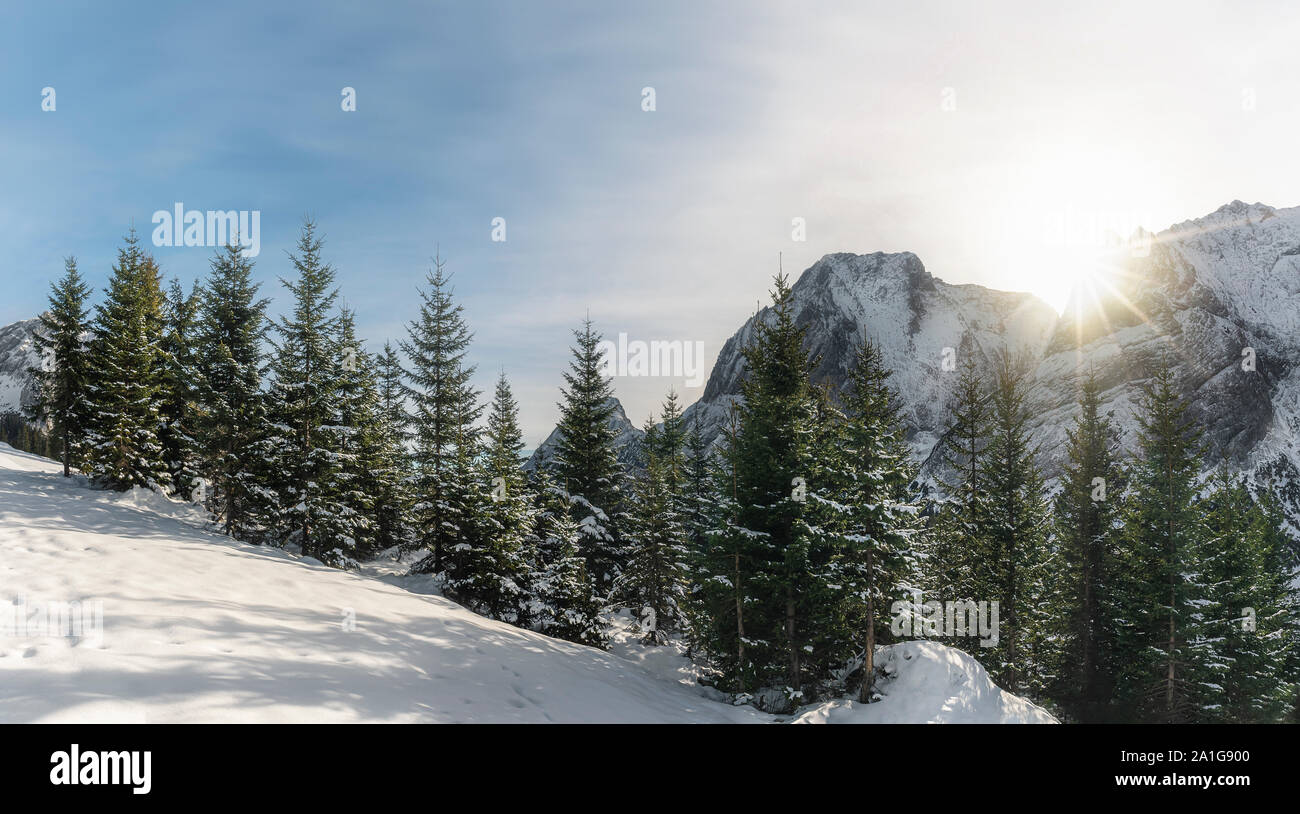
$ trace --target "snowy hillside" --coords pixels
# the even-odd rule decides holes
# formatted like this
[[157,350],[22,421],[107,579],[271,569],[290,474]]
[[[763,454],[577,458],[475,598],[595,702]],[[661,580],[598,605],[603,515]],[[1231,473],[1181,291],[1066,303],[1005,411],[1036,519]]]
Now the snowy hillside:
[[[669,648],[644,648],[617,636],[611,653],[562,642],[477,616],[438,596],[419,593],[420,579],[333,570],[275,549],[236,543],[207,531],[194,507],[139,490],[119,495],[92,491],[81,480],[60,478],[56,464],[0,445],[0,579],[7,604],[0,614],[0,722],[228,722],[416,721],[519,722],[769,722],[777,719],[749,708],[726,705],[692,683],[688,663]],[[1051,718],[1035,706],[997,690],[973,659],[934,643],[910,643],[880,650],[878,661],[888,666],[883,701],[865,708],[833,703],[803,710],[799,721],[1044,722]],[[88,610],[102,603],[102,628],[90,613],[79,637],[57,636],[34,613],[68,601]]]

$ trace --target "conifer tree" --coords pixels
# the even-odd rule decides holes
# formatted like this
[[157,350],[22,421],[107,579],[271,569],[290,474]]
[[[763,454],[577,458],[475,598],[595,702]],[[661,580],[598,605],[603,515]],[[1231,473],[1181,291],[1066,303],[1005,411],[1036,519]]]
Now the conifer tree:
[[1229,474],[1225,463],[1215,473],[1199,509],[1203,529],[1199,561],[1204,580],[1204,602],[1194,614],[1199,624],[1189,648],[1197,660],[1190,672],[1198,691],[1197,720],[1234,723],[1266,723],[1283,721],[1294,697],[1297,679],[1288,669],[1288,658],[1294,649],[1298,621],[1295,590],[1291,587],[1296,573],[1285,561],[1286,538],[1274,499],[1265,491],[1257,502],[1242,477]]
[[687,475],[687,431],[677,392],[670,390],[661,407],[661,422],[657,425],[651,424],[646,427],[645,442],[647,457],[657,457],[663,465],[665,481],[674,501],[680,503],[684,498]]
[[576,341],[569,370],[563,373],[566,386],[562,387],[556,449],[552,467],[557,483],[570,496],[573,518],[578,522],[581,535],[579,549],[587,563],[587,570],[598,590],[607,591],[624,563],[625,554],[618,524],[622,506],[622,467],[617,458],[615,447],[616,434],[611,422],[615,409],[611,379],[605,375],[600,347],[601,337],[588,318],[574,334]]
[[716,503],[716,484],[710,460],[710,452],[702,437],[698,420],[694,420],[686,436],[684,444],[685,452],[685,461],[683,489],[684,517],[689,547],[694,558],[704,548],[706,532],[715,526],[712,509]]
[[477,439],[474,424],[480,413],[477,391],[470,385],[475,367],[466,363],[466,352],[473,337],[464,320],[462,307],[454,301],[450,280],[441,258],[435,258],[435,267],[427,278],[428,288],[421,290],[419,316],[408,325],[408,340],[401,345],[409,360],[408,376],[413,407],[414,461],[413,487],[416,501],[413,510],[415,545],[429,550],[429,554],[412,568],[417,573],[441,572],[444,554],[455,544],[468,517],[473,474],[467,466]]
[[1061,478],[1061,490],[1055,498],[1055,522],[1059,553],[1057,572],[1051,591],[1059,609],[1058,629],[1063,641],[1052,694],[1068,719],[1092,724],[1113,719],[1115,621],[1120,610],[1115,605],[1117,505],[1123,489],[1115,451],[1118,439],[1108,418],[1100,414],[1100,387],[1091,371],[1080,387],[1080,414],[1073,429],[1066,431],[1068,460]]
[[[548,512],[539,527],[543,536],[537,548],[552,554],[535,576],[530,614],[534,628],[550,636],[601,648],[607,645],[607,636],[601,616],[601,602],[588,575],[585,561],[578,551],[579,528],[568,512],[566,497],[555,511]],[[559,489],[547,489],[546,478],[543,474],[540,494],[563,495]]]
[[268,324],[265,313],[269,301],[257,298],[260,284],[252,282],[253,261],[244,255],[235,240],[215,253],[199,297],[195,364],[197,371],[197,399],[201,407],[198,417],[197,438],[201,460],[200,475],[207,484],[207,505],[227,535],[248,540],[256,533],[256,518],[265,515],[270,495],[260,486],[263,457],[268,453],[266,405],[261,391],[265,357],[262,344]]
[[[732,584],[736,592],[737,612],[729,618],[737,624],[737,645],[734,686],[757,689],[783,683],[787,696],[781,703],[787,706],[800,698],[805,675],[804,646],[813,638],[807,624],[816,611],[816,547],[826,542],[819,529],[803,517],[809,494],[821,491],[813,430],[818,418],[818,404],[808,377],[816,363],[803,350],[804,330],[795,324],[790,288],[784,275],[776,276],[772,307],[767,318],[756,322],[755,337],[744,350],[746,377],[742,383],[742,401],[736,411],[739,429],[729,439],[734,495],[727,507],[730,512],[718,543],[722,550],[732,549],[736,568],[733,575],[715,572],[709,579]],[[710,649],[725,662],[732,659],[718,645],[732,636],[713,637]]]
[[281,535],[281,543],[298,543],[303,554],[332,565],[351,556],[348,534],[339,521],[338,483],[339,467],[339,434],[335,424],[339,414],[339,318],[334,308],[337,297],[334,268],[321,260],[322,240],[317,236],[314,221],[304,221],[295,254],[289,255],[298,277],[281,281],[294,298],[293,309],[279,320],[271,370],[274,378],[268,395],[271,430],[268,473],[275,502],[268,523]]
[[675,487],[670,473],[680,466],[680,450],[661,442],[652,422],[647,422],[647,437],[653,440],[647,444],[648,460],[645,474],[638,481],[632,498],[627,527],[630,552],[627,566],[618,579],[614,593],[620,602],[638,615],[640,629],[645,644],[665,644],[669,635],[680,630],[685,620],[687,562],[686,531],[681,514],[680,486]]
[[528,492],[520,463],[520,454],[524,445],[518,422],[518,407],[503,373],[497,383],[484,437],[484,450],[474,463],[470,508],[460,539],[446,556],[445,590],[449,596],[486,615],[519,625],[528,624],[533,592],[529,573],[537,557],[530,546],[534,523],[532,495]]
[[410,418],[406,410],[406,392],[403,380],[405,375],[396,352],[391,343],[385,343],[383,353],[376,358],[379,394],[377,423],[375,436],[376,458],[371,474],[373,478],[376,546],[382,551],[396,546],[400,550],[408,549],[413,541],[409,518],[411,504],[409,455],[407,448]]
[[865,703],[873,699],[874,653],[879,631],[888,631],[889,599],[899,597],[916,567],[914,548],[920,510],[908,488],[914,474],[900,421],[898,396],[887,383],[892,373],[885,367],[880,349],[869,340],[860,345],[849,373],[849,385],[843,394],[845,426],[840,447],[827,453],[842,455],[846,463],[838,504],[847,507],[847,526],[842,545],[830,564],[829,580],[839,588],[840,615],[863,651],[863,677],[858,698]]
[[332,428],[336,437],[335,464],[337,469],[332,487],[337,508],[336,526],[347,544],[345,548],[351,558],[362,559],[373,555],[378,550],[374,500],[379,489],[378,476],[383,465],[379,393],[374,360],[364,349],[356,334],[354,313],[346,309],[340,314],[337,344],[339,354],[335,398],[337,411]]
[[159,438],[162,358],[160,347],[163,332],[162,293],[157,264],[142,251],[136,231],[130,230],[112,272],[105,302],[97,306],[89,355],[90,383],[86,390],[90,404],[85,467],[94,482],[102,487],[122,491],[137,486],[151,488],[168,486],[168,475]]
[[1130,471],[1130,484],[1124,500],[1118,562],[1120,611],[1115,658],[1121,669],[1116,684],[1122,691],[1126,718],[1155,722],[1191,721],[1196,717],[1197,689],[1191,666],[1195,663],[1192,647],[1196,608],[1204,593],[1196,557],[1200,549],[1195,503],[1201,434],[1178,392],[1168,358],[1162,357],[1148,382],[1143,386],[1138,408],[1138,446]]
[[1036,448],[1031,445],[1025,399],[1027,380],[1026,369],[1004,352],[998,360],[990,397],[988,446],[984,451],[988,465],[981,469],[976,482],[985,502],[976,567],[976,600],[1000,601],[1000,627],[997,647],[975,647],[976,653],[998,683],[1009,691],[1041,693],[1043,683],[1051,678],[1045,668],[1050,661],[1047,589],[1046,508],[1042,478],[1035,462]]
[[734,455],[740,430],[738,412],[733,404],[729,420],[722,430],[722,441],[716,454],[708,461],[715,499],[712,516],[692,559],[691,612],[692,651],[700,651],[707,671],[706,680],[724,690],[743,693],[757,689],[757,670],[746,626],[750,610],[758,608],[758,598],[753,596],[748,548],[758,533],[739,525],[739,486]]
[[[983,545],[985,498],[979,482],[986,464],[985,451],[989,432],[990,408],[985,385],[978,373],[972,352],[967,351],[963,356],[958,380],[950,404],[951,423],[941,442],[944,466],[953,473],[951,481],[941,479],[940,484],[948,499],[939,508],[929,543],[925,569],[925,587],[940,600],[976,600],[978,588],[979,553]],[[971,649],[968,641],[955,641],[955,646]]]
[[1297,702],[1300,691],[1300,564],[1297,560],[1297,544],[1278,494],[1278,484],[1270,481],[1262,484],[1255,495],[1250,534],[1257,576],[1248,590],[1252,604],[1241,609],[1243,626],[1251,627],[1247,608],[1254,611],[1253,626],[1257,638],[1247,645],[1249,668],[1238,677],[1242,684],[1239,697],[1251,699],[1251,709],[1236,715],[1233,719],[1266,722],[1294,721],[1300,712]]
[[65,274],[52,288],[49,298],[50,309],[39,317],[40,327],[33,335],[33,341],[41,360],[48,360],[48,364],[28,371],[36,386],[37,397],[28,414],[28,419],[50,428],[51,437],[57,439],[58,455],[66,478],[80,462],[89,415],[87,390],[90,374],[85,335],[89,328],[87,302],[90,290],[79,273],[75,258],[65,259]]
[[196,436],[199,419],[196,335],[199,294],[197,288],[186,296],[178,279],[174,278],[163,298],[164,331],[161,342],[160,412],[161,422],[159,438],[168,472],[171,493],[184,499],[194,499],[200,475]]

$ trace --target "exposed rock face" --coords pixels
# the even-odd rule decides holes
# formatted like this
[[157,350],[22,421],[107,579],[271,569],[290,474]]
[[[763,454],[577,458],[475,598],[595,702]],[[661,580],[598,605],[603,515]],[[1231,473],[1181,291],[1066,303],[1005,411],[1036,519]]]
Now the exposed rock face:
[[1049,476],[1060,472],[1066,428],[1078,409],[1073,403],[1080,379],[1094,369],[1104,389],[1104,409],[1114,416],[1125,449],[1136,450],[1136,424],[1132,413],[1139,387],[1162,356],[1167,358],[1204,434],[1206,467],[1223,461],[1260,479],[1276,478],[1294,518],[1300,515],[1300,249],[1300,208],[1281,210],[1236,201],[1203,218],[1181,223],[1155,236],[1146,255],[1125,257],[1111,285],[1080,293],[1063,314],[1042,359],[1037,363],[1031,399],[1042,463]]
[[[802,274],[791,290],[796,323],[806,328],[809,353],[821,360],[813,373],[814,381],[828,383],[835,394],[843,387],[858,344],[869,338],[880,347],[886,364],[894,371],[891,381],[901,394],[909,441],[918,457],[926,456],[945,429],[947,395],[954,376],[945,369],[945,359],[954,360],[968,353],[988,361],[1004,349],[1028,359],[1039,359],[1051,337],[1058,316],[1048,305],[1029,294],[1001,292],[974,285],[951,285],[931,276],[914,254],[827,255]],[[751,340],[757,320],[770,320],[770,307],[753,316],[722,348],[701,400],[686,410],[687,421],[698,419],[705,437],[712,442],[726,422],[729,406],[739,394],[745,364],[740,350]]]
[[38,318],[15,323],[0,329],[0,413],[20,411],[34,401],[36,395],[33,382],[27,371],[29,367],[37,365],[40,359],[32,338],[40,324]]

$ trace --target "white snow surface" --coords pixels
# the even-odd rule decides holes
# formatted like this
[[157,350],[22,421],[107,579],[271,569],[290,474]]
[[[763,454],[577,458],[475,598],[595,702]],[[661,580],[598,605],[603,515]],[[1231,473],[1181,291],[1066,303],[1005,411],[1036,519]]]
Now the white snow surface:
[[[679,646],[641,647],[626,630],[627,614],[615,617],[611,653],[568,643],[486,619],[432,593],[429,578],[400,576],[397,568],[374,564],[361,573],[332,569],[282,550],[234,542],[210,530],[198,507],[141,490],[116,495],[90,489],[83,478],[62,478],[58,464],[0,445],[0,600],[27,611],[53,603],[102,604],[102,637],[85,630],[81,638],[18,630],[0,607],[0,722],[771,722],[785,719],[727,703],[721,694],[696,684],[697,674]],[[835,701],[804,710],[797,720],[884,722],[1049,721],[1047,713],[996,688],[970,657],[935,643],[915,642],[881,649],[879,659],[896,665],[881,702],[863,707]]]
[[846,699],[837,699],[804,708],[793,723],[904,723],[908,722],[1001,724],[1010,723],[1057,723],[1056,719],[1045,710],[996,686],[982,665],[965,652],[930,641],[910,641],[881,648],[876,655],[886,675],[875,688],[884,698],[869,705]]

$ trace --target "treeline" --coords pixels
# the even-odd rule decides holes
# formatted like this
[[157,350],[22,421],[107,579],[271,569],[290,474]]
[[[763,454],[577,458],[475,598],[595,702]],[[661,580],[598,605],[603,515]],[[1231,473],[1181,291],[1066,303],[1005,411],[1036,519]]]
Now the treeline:
[[0,440],[17,449],[45,457],[57,457],[57,453],[47,433],[29,421],[21,412],[13,411],[0,412]]
[[385,551],[430,553],[413,570],[439,575],[445,593],[480,612],[556,636],[599,646],[605,643],[597,585],[589,575],[591,524],[581,527],[570,496],[544,474],[526,481],[519,457],[524,446],[515,402],[504,374],[497,384],[484,428],[478,425],[483,408],[464,354],[471,338],[441,262],[429,274],[418,312],[401,344],[407,365],[390,343],[378,354],[367,353],[356,333],[353,313],[339,307],[334,268],[324,261],[315,225],[308,220],[290,257],[293,274],[282,282],[293,303],[275,323],[237,239],[216,254],[206,278],[187,293],[176,279],[165,286],[158,266],[131,232],[120,250],[102,303],[89,309],[89,290],[72,258],[54,286],[36,341],[50,369],[32,369],[40,394],[28,417],[42,427],[67,474],[79,469],[98,487],[117,490],[144,487],[202,503],[226,534],[242,540],[290,547],[331,566],[348,567]]
[[175,280],[167,287],[132,233],[119,253],[104,302],[89,312],[87,287],[70,259],[43,318],[38,342],[55,364],[36,375],[41,396],[32,413],[61,459],[107,489],[143,486],[202,501],[227,534],[242,540],[299,547],[303,554],[345,568],[386,551],[423,552],[411,570],[435,576],[446,595],[482,614],[577,642],[605,646],[604,611],[627,607],[647,644],[681,637],[711,684],[771,711],[846,692],[866,702],[877,699],[874,648],[897,640],[900,613],[914,636],[951,635],[916,591],[938,601],[999,603],[994,641],[968,636],[943,639],[978,658],[1002,686],[1046,704],[1067,720],[1278,720],[1294,715],[1297,685],[1296,563],[1280,507],[1266,490],[1256,494],[1225,469],[1202,485],[1198,438],[1165,368],[1156,372],[1142,402],[1140,448],[1123,461],[1092,381],[1084,387],[1061,490],[1049,501],[1027,429],[1024,372],[1005,356],[986,377],[966,359],[945,440],[948,499],[934,506],[919,494],[888,372],[877,347],[862,345],[841,394],[815,384],[784,276],[776,279],[773,310],[744,351],[747,374],[729,424],[712,447],[685,421],[675,393],[646,427],[644,468],[627,472],[617,458],[612,383],[602,372],[599,335],[588,320],[578,329],[561,389],[558,441],[552,459],[525,473],[517,404],[504,374],[485,403],[466,360],[472,336],[440,259],[430,272],[404,339],[375,355],[362,348],[351,313],[339,308],[333,270],[323,259],[314,224],[307,221],[291,259],[294,275],[283,282],[294,305],[274,324],[238,244],[217,252],[207,278],[187,293]]
[[923,584],[936,594],[1001,601],[1001,630],[997,648],[970,648],[1002,687],[1048,703],[1067,720],[1090,722],[1261,722],[1294,719],[1300,679],[1300,610],[1296,589],[1296,543],[1287,530],[1283,509],[1268,487],[1254,492],[1223,463],[1206,483],[1199,480],[1206,451],[1165,356],[1156,365],[1137,402],[1137,447],[1125,456],[1119,451],[1116,428],[1100,411],[1099,386],[1091,373],[1081,382],[1079,418],[1067,433],[1067,462],[1054,498],[1048,500],[1029,439],[1025,372],[1004,356],[985,379],[968,359],[961,369],[945,453],[953,481],[944,490],[953,497],[938,510],[930,534],[930,567],[923,570]]

